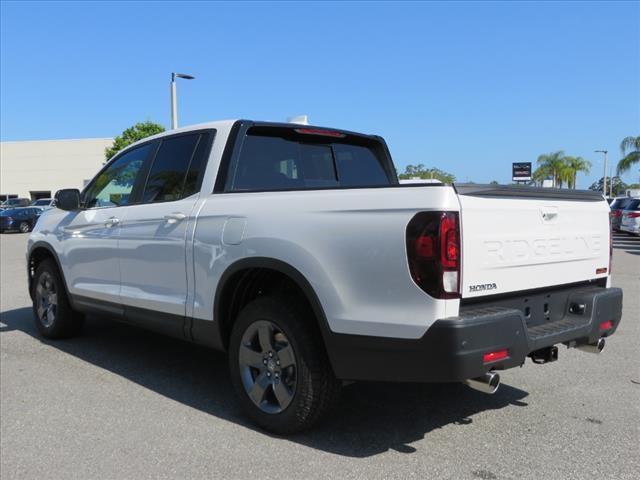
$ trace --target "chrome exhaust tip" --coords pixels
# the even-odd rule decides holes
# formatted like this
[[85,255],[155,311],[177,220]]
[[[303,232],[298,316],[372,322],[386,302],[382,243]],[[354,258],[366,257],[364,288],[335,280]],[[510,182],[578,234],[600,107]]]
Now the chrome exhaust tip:
[[500,385],[500,377],[498,373],[494,372],[488,372],[481,376],[476,378],[470,379],[465,380],[464,383],[470,387],[478,391],[489,394],[494,394],[498,389]]
[[578,345],[576,348],[583,351],[588,353],[599,354],[604,349],[605,345],[605,339],[601,336],[596,343],[592,344],[588,344]]

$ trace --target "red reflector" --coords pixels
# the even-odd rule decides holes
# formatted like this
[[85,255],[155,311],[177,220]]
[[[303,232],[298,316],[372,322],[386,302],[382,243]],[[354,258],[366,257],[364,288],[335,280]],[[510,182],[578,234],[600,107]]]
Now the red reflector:
[[344,138],[346,135],[342,133],[334,131],[320,129],[308,128],[301,128],[299,129],[295,129],[296,132],[300,134],[316,135],[332,137],[339,138]]
[[483,362],[485,363],[489,363],[497,361],[506,359],[509,357],[507,348],[503,350],[500,350],[484,354],[483,357]]
[[611,320],[610,320],[608,321],[607,321],[600,323],[599,328],[600,331],[604,331],[613,328],[613,324]]
[[601,268],[597,268],[596,270],[596,274],[602,274],[607,272],[607,268],[603,267]]

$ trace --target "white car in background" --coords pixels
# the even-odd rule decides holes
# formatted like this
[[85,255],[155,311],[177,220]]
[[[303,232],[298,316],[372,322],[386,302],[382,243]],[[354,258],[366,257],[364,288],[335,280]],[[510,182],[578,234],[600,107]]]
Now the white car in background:
[[637,235],[640,235],[640,199],[633,199],[625,208],[622,214],[620,226],[620,230]]

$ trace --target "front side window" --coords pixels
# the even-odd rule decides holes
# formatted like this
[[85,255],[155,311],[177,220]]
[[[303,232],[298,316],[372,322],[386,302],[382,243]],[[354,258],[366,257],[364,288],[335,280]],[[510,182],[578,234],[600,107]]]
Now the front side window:
[[115,207],[127,205],[130,201],[130,197],[138,174],[150,152],[156,146],[153,144],[147,144],[129,151],[118,158],[99,174],[90,184],[83,194],[84,208],[107,207]]
[[254,127],[249,130],[242,143],[241,150],[231,170],[231,175],[227,183],[227,190],[236,191],[293,190],[346,187],[386,186],[392,183],[384,165],[386,158],[382,147],[377,141],[369,138],[343,135],[338,139],[327,136],[298,134],[292,129]]

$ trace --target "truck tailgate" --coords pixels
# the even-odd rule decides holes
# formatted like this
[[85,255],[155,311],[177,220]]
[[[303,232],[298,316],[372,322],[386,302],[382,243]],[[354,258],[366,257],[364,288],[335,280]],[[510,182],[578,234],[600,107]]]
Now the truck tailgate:
[[609,209],[605,200],[596,192],[518,187],[502,187],[470,185],[455,185],[461,207],[462,272],[461,291],[463,299],[580,282],[605,277],[609,274],[610,238],[609,225]]

